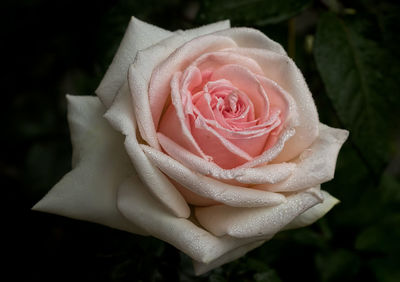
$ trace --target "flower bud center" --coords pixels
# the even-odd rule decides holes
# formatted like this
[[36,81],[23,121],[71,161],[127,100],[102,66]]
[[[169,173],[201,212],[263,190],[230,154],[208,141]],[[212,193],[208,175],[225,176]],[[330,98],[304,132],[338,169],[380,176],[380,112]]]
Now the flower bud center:
[[235,91],[232,91],[227,97],[225,100],[225,109],[227,112],[236,113],[237,109],[237,105],[239,97]]

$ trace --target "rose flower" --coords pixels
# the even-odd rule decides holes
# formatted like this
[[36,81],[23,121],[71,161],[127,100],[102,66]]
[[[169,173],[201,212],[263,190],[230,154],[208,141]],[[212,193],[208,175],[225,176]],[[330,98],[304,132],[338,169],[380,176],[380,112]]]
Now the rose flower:
[[190,30],[170,32],[132,18],[118,51],[96,92],[97,96],[68,96],[68,112],[73,150],[73,167],[33,209],[102,224],[137,234],[154,236],[171,244],[193,258],[196,273],[200,274],[243,255],[271,238],[279,231],[308,225],[320,218],[337,203],[337,199],[320,189],[320,184],[333,178],[338,150],[349,135],[347,131],[329,127],[320,123],[312,96],[301,73],[282,47],[257,30],[246,28],[230,28],[228,20]]

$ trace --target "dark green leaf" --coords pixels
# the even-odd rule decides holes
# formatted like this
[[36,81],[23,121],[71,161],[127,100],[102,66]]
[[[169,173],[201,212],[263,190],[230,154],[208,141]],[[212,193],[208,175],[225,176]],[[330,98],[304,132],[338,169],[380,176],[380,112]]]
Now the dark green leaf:
[[316,255],[316,263],[320,273],[321,277],[321,281],[355,281],[351,278],[354,278],[360,266],[360,259],[356,254],[344,249],[341,249],[324,254]]
[[254,281],[259,282],[279,282],[281,281],[274,270],[271,269],[266,271],[257,273],[254,276]]
[[394,256],[392,257],[382,258],[378,258],[371,261],[371,266],[373,270],[378,281],[387,282],[396,282],[400,281],[400,270],[399,265],[400,257],[398,256]]
[[218,20],[229,19],[235,24],[257,25],[259,26],[276,23],[286,20],[302,11],[311,4],[312,0],[302,0],[298,1],[292,0],[272,0],[268,1],[262,0],[237,0],[239,1],[223,0],[215,1],[205,0],[200,13],[201,20],[209,22]]
[[392,136],[397,131],[398,119],[395,115],[399,106],[398,84],[396,80],[400,73],[395,57],[386,49],[377,23],[371,18],[364,15],[354,15],[341,18],[329,12],[319,21],[314,52],[317,66],[325,85],[327,93],[330,98],[337,113],[344,124],[350,131],[350,137],[356,145],[364,159],[375,172],[379,172],[387,162],[393,148]]
[[[393,177],[386,173],[384,173],[380,186],[369,193],[371,196],[369,201],[364,200],[366,206],[369,202],[369,209],[374,211],[375,218],[371,220],[371,224],[360,233],[357,238],[355,244],[356,249],[364,251],[386,253],[384,254],[400,253],[400,211],[399,207],[400,201],[400,183]],[[364,211],[368,211],[366,207]],[[372,206],[371,203],[375,203]]]
[[360,250],[387,253],[391,253],[400,252],[400,244],[399,240],[400,236],[400,215],[385,215],[385,217],[380,219],[376,224],[369,227],[363,232],[361,232],[357,238],[356,243],[356,248]]

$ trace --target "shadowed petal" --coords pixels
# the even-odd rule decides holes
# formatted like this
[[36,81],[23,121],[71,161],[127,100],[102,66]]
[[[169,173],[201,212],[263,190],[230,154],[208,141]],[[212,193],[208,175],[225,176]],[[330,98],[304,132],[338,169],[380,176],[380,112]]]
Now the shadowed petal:
[[153,236],[171,244],[195,260],[199,262],[207,264],[217,259],[225,254],[228,256],[227,261],[229,261],[229,255],[235,258],[234,253],[228,254],[231,251],[249,243],[262,240],[258,238],[242,239],[233,238],[229,236],[216,237],[187,219],[182,218],[178,218],[171,214],[142,187],[135,187],[135,179],[128,178],[119,188],[118,197],[118,208],[125,217],[144,230]]
[[200,224],[207,230],[217,236],[229,235],[233,237],[242,238],[250,238],[267,236],[271,236],[278,232],[295,218],[306,210],[323,201],[322,195],[319,190],[319,186],[315,188],[311,188],[303,192],[288,196],[285,202],[279,205],[271,207],[247,208],[240,208],[222,205],[207,207],[199,207],[195,208],[195,215]]
[[179,217],[188,217],[190,214],[190,210],[184,199],[165,175],[160,172],[158,168],[154,167],[145,155],[141,149],[136,136],[136,123],[132,108],[132,102],[129,93],[128,87],[126,85],[121,90],[110,109],[106,112],[105,116],[110,122],[114,128],[120,131],[126,136],[125,143],[125,147],[135,167],[143,182],[158,200],[162,203],[174,214]]
[[[64,176],[48,193],[45,197],[34,206],[33,210],[43,211],[77,219],[94,222],[138,234],[148,234],[144,230],[125,219],[116,208],[117,194],[117,189],[122,181],[134,171],[129,159],[123,147],[123,136],[113,130],[103,117],[104,107],[97,97],[89,96],[68,96],[68,117],[73,148],[73,170]],[[142,185],[139,180],[135,185]]]
[[112,102],[121,86],[126,82],[128,67],[133,62],[138,51],[146,48],[172,35],[174,33],[144,22],[134,17],[132,17],[124,36],[110,66],[96,91],[96,93],[107,108],[111,106]]

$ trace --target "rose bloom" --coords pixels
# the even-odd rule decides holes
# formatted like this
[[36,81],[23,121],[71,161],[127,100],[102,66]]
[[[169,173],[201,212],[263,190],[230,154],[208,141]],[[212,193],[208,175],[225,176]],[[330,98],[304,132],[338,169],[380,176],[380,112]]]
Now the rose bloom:
[[154,236],[175,246],[193,259],[195,272],[200,274],[239,257],[273,237],[277,232],[310,224],[322,216],[339,201],[320,189],[320,184],[332,179],[339,149],[348,136],[348,131],[329,127],[320,123],[314,101],[301,73],[282,47],[257,30],[246,28],[231,28],[228,20],[190,30],[171,32],[132,18],[118,51],[94,96],[68,96],[68,112],[73,150],[73,167],[33,209],[98,223],[137,234]]

